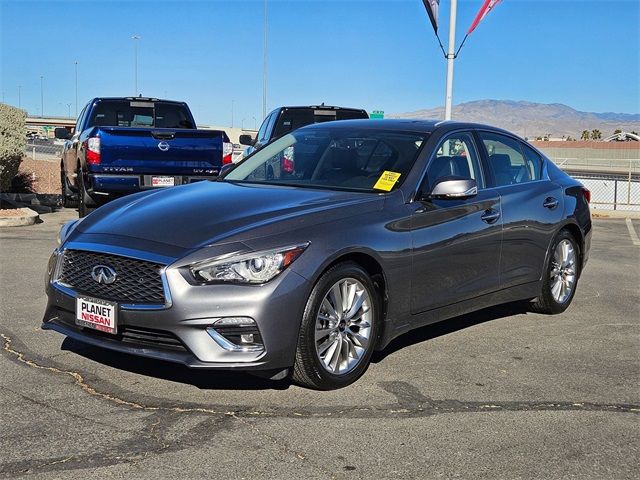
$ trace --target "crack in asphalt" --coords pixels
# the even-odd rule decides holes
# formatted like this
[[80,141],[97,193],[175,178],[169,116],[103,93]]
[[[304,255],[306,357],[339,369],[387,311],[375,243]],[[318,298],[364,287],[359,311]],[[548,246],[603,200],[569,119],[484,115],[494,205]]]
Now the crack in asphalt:
[[[17,475],[37,471],[78,469],[125,463],[136,464],[151,454],[184,449],[201,443],[203,437],[211,437],[225,429],[229,429],[228,420],[235,420],[277,447],[283,455],[290,455],[331,478],[338,476],[312,459],[303,451],[294,449],[284,441],[261,430],[249,419],[256,418],[347,418],[358,419],[381,418],[414,418],[445,414],[485,412],[568,411],[587,412],[592,411],[636,414],[640,413],[640,404],[577,402],[552,402],[504,401],[488,402],[447,399],[436,400],[425,395],[415,385],[402,381],[378,382],[378,386],[395,398],[395,403],[376,406],[347,407],[343,406],[306,407],[295,409],[278,407],[268,410],[259,410],[249,407],[226,409],[222,405],[209,408],[198,405],[146,404],[124,399],[99,390],[88,383],[80,373],[38,363],[13,347],[11,337],[0,332],[3,342],[2,352],[17,363],[56,374],[70,377],[76,385],[89,395],[119,406],[150,414],[147,427],[137,437],[123,443],[120,450],[114,449],[117,454],[107,457],[97,454],[66,456],[46,461],[25,460],[11,463],[0,464],[0,475]],[[173,443],[167,439],[168,429],[182,414],[207,415],[210,419],[206,420]],[[215,423],[214,428],[210,428],[211,420]],[[59,413],[69,413],[56,408]],[[43,402],[28,398],[39,404]],[[12,392],[23,397],[19,392]]]

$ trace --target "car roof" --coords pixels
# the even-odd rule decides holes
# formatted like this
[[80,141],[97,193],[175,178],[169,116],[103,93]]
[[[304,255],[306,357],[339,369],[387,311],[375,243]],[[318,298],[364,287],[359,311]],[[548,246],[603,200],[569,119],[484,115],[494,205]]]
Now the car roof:
[[483,124],[455,121],[445,121],[433,119],[355,119],[353,120],[345,120],[317,123],[300,128],[303,129],[315,129],[328,127],[345,129],[354,128],[360,128],[376,130],[392,130],[408,132],[432,133],[439,129],[445,131],[463,129],[484,129],[506,134],[515,137],[519,138],[517,135],[497,127]]
[[282,106],[277,108],[276,110],[289,109],[315,109],[336,110],[344,110],[361,111],[365,111],[364,109],[360,108],[347,107],[327,105],[321,104],[323,105],[296,106]]
[[93,103],[97,101],[142,101],[151,102],[149,101],[158,102],[170,103],[181,104],[186,104],[183,101],[169,100],[152,97],[140,97],[130,96],[128,97],[97,97],[93,99],[88,103]]

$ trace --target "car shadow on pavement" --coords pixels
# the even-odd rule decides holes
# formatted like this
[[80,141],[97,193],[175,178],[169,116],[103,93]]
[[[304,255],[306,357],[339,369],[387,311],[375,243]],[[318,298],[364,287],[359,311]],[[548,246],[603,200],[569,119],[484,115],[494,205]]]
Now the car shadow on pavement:
[[92,346],[67,337],[63,342],[61,348],[62,350],[69,351],[95,362],[124,371],[155,378],[192,385],[203,390],[213,389],[220,390],[286,390],[292,383],[287,380],[272,380],[260,377],[243,372],[237,372],[213,370],[202,370],[192,369],[180,364],[126,354]]
[[[183,365],[116,352],[82,343],[67,337],[61,346],[62,350],[69,351],[95,362],[124,371],[155,378],[192,385],[202,390],[287,390],[293,383],[289,380],[272,380],[241,372],[190,369]],[[382,351],[374,352],[371,363],[379,363],[397,351],[409,346],[420,343],[476,325],[496,319],[528,312],[525,303],[521,301],[492,307],[422,327],[406,333],[395,339]]]
[[490,307],[463,315],[428,325],[405,333],[391,341],[384,350],[375,352],[372,357],[371,363],[378,363],[397,351],[409,346],[427,341],[442,336],[476,325],[493,320],[514,315],[527,313],[528,311],[526,302],[514,302]]

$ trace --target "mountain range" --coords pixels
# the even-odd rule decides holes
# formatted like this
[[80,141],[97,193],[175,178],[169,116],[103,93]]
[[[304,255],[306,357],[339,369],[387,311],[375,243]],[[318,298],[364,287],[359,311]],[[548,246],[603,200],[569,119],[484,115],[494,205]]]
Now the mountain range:
[[[600,129],[604,138],[617,130],[640,132],[640,114],[617,113],[609,112],[602,113],[582,112],[563,104],[556,103],[548,104],[525,101],[497,100],[478,100],[454,105],[451,119],[487,124],[503,128],[530,139],[534,139],[539,136],[561,137],[566,136],[579,139],[583,130]],[[429,119],[444,119],[444,107],[429,109],[425,109],[404,113],[385,115],[389,118]]]

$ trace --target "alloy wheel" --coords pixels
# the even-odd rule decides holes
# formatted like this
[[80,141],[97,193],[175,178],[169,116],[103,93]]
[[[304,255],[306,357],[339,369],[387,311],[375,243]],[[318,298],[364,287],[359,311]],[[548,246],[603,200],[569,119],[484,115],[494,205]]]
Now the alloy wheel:
[[564,239],[558,243],[555,249],[550,273],[551,281],[551,293],[555,301],[561,304],[565,303],[571,296],[577,279],[576,272],[576,251],[572,243],[568,239]]
[[315,337],[316,351],[322,365],[328,372],[337,375],[342,375],[352,370],[357,366],[367,350],[371,341],[372,325],[372,301],[368,291],[361,282],[353,278],[344,278],[335,283],[329,290],[323,299],[316,320]]

